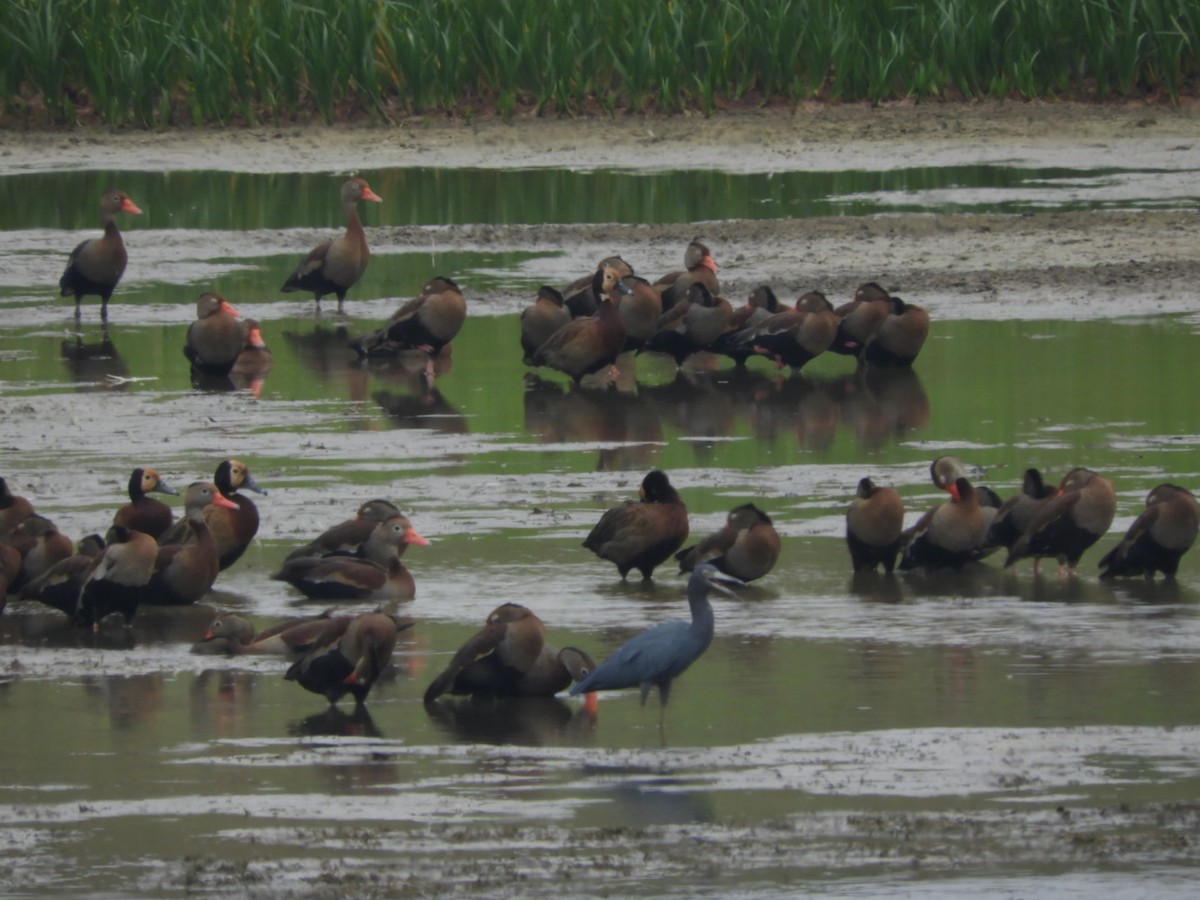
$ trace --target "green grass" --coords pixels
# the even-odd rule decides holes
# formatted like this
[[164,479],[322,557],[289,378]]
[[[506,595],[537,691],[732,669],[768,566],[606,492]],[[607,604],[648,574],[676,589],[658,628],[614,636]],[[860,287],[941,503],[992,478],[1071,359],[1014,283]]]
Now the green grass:
[[35,125],[86,121],[143,126],[332,120],[452,112],[568,114],[616,110],[712,111],[730,103],[796,103],[809,99],[882,102],[896,99],[1053,98],[1106,99],[1152,95],[1173,101],[1196,89],[1200,0],[841,0],[488,0],[10,0],[0,5],[0,95],[9,118]]

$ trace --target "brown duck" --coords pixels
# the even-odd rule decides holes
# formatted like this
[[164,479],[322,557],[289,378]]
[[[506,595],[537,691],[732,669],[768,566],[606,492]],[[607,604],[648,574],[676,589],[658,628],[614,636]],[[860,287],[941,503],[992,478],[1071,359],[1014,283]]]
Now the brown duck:
[[363,178],[352,178],[342,184],[340,196],[345,215],[345,231],[343,235],[318,245],[304,259],[280,289],[284,292],[311,291],[319,308],[321,298],[328,294],[336,294],[338,301],[338,312],[342,314],[345,296],[349,289],[360,280],[367,266],[369,253],[364,230],[356,208],[359,201],[381,202],[381,198],[373,192]]
[[861,357],[866,363],[877,366],[909,366],[915,361],[929,333],[930,319],[928,312],[923,308],[907,302],[892,295],[889,299],[890,311],[866,343]]
[[633,268],[623,258],[614,255],[601,260],[594,272],[571,283],[563,292],[564,304],[573,318],[591,316],[597,313],[599,306],[599,298],[604,290],[596,284],[596,273],[601,272],[606,268],[611,268],[619,280],[635,274]]
[[191,648],[193,653],[236,655],[278,655],[294,662],[301,659],[318,646],[324,646],[339,639],[344,634],[354,617],[350,615],[333,616],[327,609],[320,614],[290,618],[257,632],[247,619],[234,614],[222,615],[212,622],[201,640]]
[[74,554],[74,546],[71,540],[59,532],[55,523],[43,516],[35,513],[22,520],[13,534],[4,538],[5,543],[16,549],[22,559],[18,576],[10,582],[9,586],[14,589],[36,580],[55,565]]
[[688,290],[692,284],[701,284],[714,296],[720,295],[719,281],[716,274],[719,268],[707,246],[697,239],[690,242],[685,249],[684,258],[685,271],[670,272],[658,279],[653,286],[661,293],[663,310],[668,310],[677,302],[687,296]]
[[534,302],[523,310],[520,316],[520,341],[526,365],[532,365],[532,358],[537,349],[553,334],[571,321],[571,315],[565,306],[563,296],[558,290],[548,285],[544,285],[539,288]]
[[1144,576],[1152,578],[1158,570],[1169,580],[1175,577],[1181,557],[1194,543],[1200,528],[1200,505],[1189,490],[1167,483],[1156,486],[1146,497],[1145,509],[1130,526],[1122,540],[1100,560],[1101,578]]
[[[87,578],[95,568],[105,547],[105,540],[98,535],[92,534],[81,540],[72,555],[56,563],[35,579],[26,583],[21,592],[22,599],[33,600],[61,611],[73,619],[78,606],[80,592]],[[8,549],[17,552],[7,545],[0,545],[0,550]],[[15,571],[19,570],[20,562],[18,553]]]
[[[362,546],[371,536],[378,524],[402,513],[391,501],[376,499],[361,504],[354,517],[331,527],[309,543],[293,551],[288,555],[287,560],[304,557],[319,557],[334,554],[356,556],[362,556]],[[402,545],[401,550],[408,545]]]
[[82,297],[95,294],[102,299],[101,318],[107,320],[107,304],[127,265],[127,252],[115,221],[115,215],[120,212],[142,214],[140,210],[122,190],[111,190],[100,199],[100,211],[104,232],[101,237],[86,240],[77,245],[71,253],[65,270],[59,281],[61,296],[75,295],[75,318],[80,318],[80,305]]
[[950,500],[926,512],[918,522],[904,534],[909,540],[899,564],[901,570],[923,567],[928,570],[943,568],[959,569],[967,562],[977,559],[986,535],[987,525],[974,488],[966,477],[961,477],[949,488]]
[[159,548],[149,535],[113,525],[106,534],[106,546],[95,567],[89,573],[79,595],[79,604],[74,616],[75,624],[97,628],[104,618],[114,612],[120,613],[126,625],[130,623],[142,602],[151,602],[149,585],[157,563]]
[[699,352],[709,350],[729,329],[733,310],[728,300],[711,293],[703,283],[690,284],[684,295],[678,298],[658,319],[656,333],[644,347],[644,351],[665,353],[675,359],[677,366],[681,366],[688,357]]
[[817,291],[810,291],[799,298],[794,309],[779,312],[760,321],[757,325],[734,338],[737,343],[749,346],[754,352],[774,360],[777,370],[787,366],[796,372],[813,359],[830,348],[836,336],[838,325],[832,306],[824,295]]
[[988,535],[985,544],[985,549],[990,551],[999,547],[1011,548],[1026,530],[1036,511],[1043,502],[1058,493],[1055,485],[1046,485],[1039,470],[1035,468],[1029,468],[1024,472],[1021,491],[1001,504],[989,525]]
[[753,581],[769,573],[779,558],[781,546],[780,539],[769,516],[750,502],[730,510],[723,528],[692,547],[676,552],[675,557],[680,563],[680,573],[691,572],[696,566],[706,562],[716,566],[720,571],[744,582]]
[[295,681],[308,691],[326,696],[331,706],[347,693],[353,696],[357,707],[362,707],[373,685],[389,664],[400,629],[411,626],[411,621],[399,622],[392,617],[381,613],[368,613],[353,618],[342,635],[315,646],[304,658],[292,665],[284,678]]
[[419,349],[434,357],[457,336],[465,321],[467,310],[465,298],[457,284],[447,277],[437,276],[423,286],[419,295],[405,303],[382,328],[354,341],[349,345],[360,357],[393,356],[407,350]]
[[245,344],[245,324],[239,317],[238,311],[222,296],[213,292],[203,293],[197,303],[197,319],[190,324],[186,337],[184,355],[191,363],[193,370],[205,375],[226,376],[231,372]]
[[624,346],[626,336],[624,324],[619,312],[617,298],[629,291],[614,268],[604,266],[595,276],[595,287],[600,298],[598,311],[595,316],[576,318],[548,338],[533,354],[531,361],[535,367],[546,366],[567,374],[577,383],[585,376],[610,367],[610,378],[616,376],[612,370]]
[[857,288],[854,299],[835,310],[838,326],[837,336],[830,348],[832,352],[844,355],[860,356],[866,344],[891,312],[890,294],[876,282],[867,282]]
[[623,277],[622,282],[629,291],[620,297],[618,308],[626,331],[626,338],[623,351],[641,351],[658,331],[658,324],[663,312],[661,296],[645,279],[632,275]]
[[143,602],[161,605],[194,604],[210,590],[220,571],[217,544],[204,519],[204,508],[210,504],[236,510],[236,504],[222,496],[214,484],[206,482],[193,482],[184,495],[186,521],[192,535],[184,542],[158,547],[154,573]]
[[331,555],[322,557],[297,557],[286,560],[280,571],[272,575],[272,579],[287,582],[310,598],[333,600],[411,600],[415,595],[415,584],[412,576],[399,559],[408,544],[427,545],[428,541],[417,532],[405,515],[396,515],[377,525],[362,547],[361,557]]
[[[263,495],[268,494],[254,479],[245,463],[235,459],[225,459],[218,464],[213,481],[223,497],[235,504],[235,509],[213,504],[204,507],[203,518],[217,545],[220,569],[225,570],[241,557],[259,530],[260,518],[256,505],[245,495],[238,492],[243,489]],[[186,520],[179,520],[157,541],[161,545],[186,543],[192,535]]]
[[1055,557],[1059,564],[1059,577],[1073,573],[1083,553],[1106,533],[1115,516],[1116,504],[1115,493],[1111,482],[1089,469],[1078,467],[1065,474],[1056,495],[1044,501],[1035,512],[1021,537],[1011,547],[1004,566],[1009,566],[1025,557],[1034,557],[1036,571],[1041,557]]
[[615,563],[623,580],[634,567],[641,572],[644,579],[651,578],[654,569],[679,549],[688,536],[688,519],[686,506],[664,472],[655,469],[644,477],[639,491],[640,499],[607,510],[582,544],[600,557]]
[[33,514],[33,504],[23,496],[14,495],[4,478],[0,476],[0,538],[4,537],[13,533],[24,519]]
[[730,357],[739,367],[743,367],[747,359],[755,354],[753,347],[743,342],[741,338],[752,333],[764,320],[778,313],[786,311],[786,305],[782,305],[769,285],[760,285],[752,292],[743,306],[734,309],[729,322],[729,329],[713,344],[712,351]]
[[424,701],[428,703],[445,693],[475,693],[467,689],[454,690],[461,677],[465,689],[467,682],[483,680],[468,673],[472,666],[489,657],[497,676],[493,693],[512,693],[501,689],[505,680],[512,682],[531,669],[539,659],[545,644],[545,627],[541,619],[528,608],[514,603],[506,603],[492,611],[488,616],[482,629],[461,646],[445,669],[431,682],[424,695]]
[[873,571],[881,564],[887,573],[892,573],[901,547],[904,511],[903,500],[895,489],[874,484],[870,478],[864,477],[859,481],[855,498],[847,509],[846,520],[846,538],[854,571]]
[[156,539],[171,527],[175,516],[170,507],[154,498],[146,496],[150,491],[174,495],[178,493],[164,482],[153,468],[141,467],[133,470],[128,485],[129,503],[119,508],[111,523],[148,534]]

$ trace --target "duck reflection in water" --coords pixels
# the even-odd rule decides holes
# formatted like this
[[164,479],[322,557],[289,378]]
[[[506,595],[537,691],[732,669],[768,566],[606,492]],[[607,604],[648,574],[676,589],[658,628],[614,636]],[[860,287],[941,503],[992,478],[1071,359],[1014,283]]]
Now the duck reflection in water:
[[394,356],[361,361],[360,366],[377,379],[397,386],[404,390],[376,390],[371,397],[398,427],[423,428],[447,434],[465,434],[469,432],[467,419],[456,406],[449,402],[436,386],[436,376],[451,372],[453,359],[449,346],[432,358],[423,350],[403,350]]
[[127,729],[154,720],[162,708],[164,696],[164,680],[162,674],[142,674],[126,676],[84,676],[82,681],[85,692],[92,696],[101,695],[105,700],[112,723],[116,729]]
[[357,402],[367,401],[370,380],[366,368],[350,364],[355,359],[353,351],[347,348],[348,333],[344,324],[329,328],[318,321],[311,332],[284,331],[281,336],[290,346],[302,365],[317,376],[321,383],[331,385],[344,380],[348,389],[348,399]]
[[628,470],[653,465],[660,453],[664,442],[661,422],[656,405],[648,397],[619,390],[598,390],[573,386],[566,389],[560,384],[531,374],[525,376],[524,411],[525,429],[543,443],[584,443],[605,445],[600,451],[599,470]]
[[105,388],[125,389],[130,380],[130,370],[111,339],[109,327],[106,321],[100,328],[98,340],[86,341],[84,333],[76,332],[61,342],[60,353],[70,375],[78,390],[87,391]]
[[461,741],[473,743],[543,746],[585,736],[591,732],[595,724],[595,713],[593,707],[570,704],[556,697],[505,697],[495,698],[473,698],[451,701],[444,699],[424,705],[431,720],[448,734]]
[[335,706],[288,724],[289,735],[297,736],[317,736],[382,738],[383,734],[376,725],[366,705],[357,705],[348,713]]

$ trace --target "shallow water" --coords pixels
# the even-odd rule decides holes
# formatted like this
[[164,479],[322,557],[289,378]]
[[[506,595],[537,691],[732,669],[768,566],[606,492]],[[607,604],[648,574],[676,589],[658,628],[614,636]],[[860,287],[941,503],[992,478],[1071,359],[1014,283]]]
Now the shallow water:
[[[457,255],[377,252],[344,320],[274,292],[291,262],[330,227],[327,177],[260,177],[248,195],[279,199],[188,225],[151,222],[157,255],[119,292],[107,330],[90,304],[77,331],[67,303],[46,304],[66,249],[91,219],[5,225],[0,356],[1,474],[72,536],[105,528],[133,465],[153,465],[172,483],[207,477],[226,454],[244,459],[264,486],[260,539],[197,609],[141,611],[132,626],[82,634],[33,604],[13,602],[0,618],[0,705],[8,739],[0,768],[0,890],[10,895],[237,894],[723,895],[1073,894],[1191,896],[1199,762],[1193,688],[1200,676],[1200,561],[1186,556],[1177,583],[1099,583],[1094,566],[1161,480],[1197,485],[1195,384],[1200,337],[1186,315],[1021,321],[1035,297],[1007,297],[1008,317],[946,304],[914,371],[861,377],[847,359],[817,359],[801,378],[780,378],[760,359],[743,375],[703,358],[678,375],[661,357],[626,361],[618,392],[572,389],[558,377],[530,378],[520,364],[515,313],[548,272],[560,282],[592,262],[497,251],[484,242]],[[664,567],[652,583],[626,582],[577,545],[604,508],[632,495],[650,467],[666,469],[688,503],[695,537],[717,528],[729,508],[751,498],[773,516],[786,544],[779,567],[735,600],[717,600],[717,639],[676,686],[663,722],[630,691],[604,697],[593,719],[573,700],[422,707],[423,687],[496,604],[524,601],[547,622],[551,641],[604,655],[636,630],[682,613],[682,583]],[[392,675],[373,692],[367,716],[337,711],[283,679],[279,661],[187,654],[218,608],[263,622],[319,607],[268,577],[293,546],[380,494],[396,500],[433,544],[405,555],[419,588]],[[899,487],[913,519],[938,498],[928,480],[928,461],[948,451],[978,467],[979,478],[1007,497],[1030,464],[1053,474],[1084,464],[1114,479],[1118,520],[1069,582],[991,561],[960,575],[852,579],[842,536],[844,508],[863,474]],[[509,299],[476,308],[431,388],[418,375],[421,359],[359,366],[345,342],[386,314],[436,267]],[[195,295],[215,278],[246,314],[261,319],[275,362],[256,395],[219,382],[193,386],[180,350]],[[444,209],[428,214],[433,223],[487,221],[494,208]],[[468,172],[447,193],[469,197],[484,191]],[[64,180],[60,198],[89,190]],[[960,191],[952,172],[936,190]]]

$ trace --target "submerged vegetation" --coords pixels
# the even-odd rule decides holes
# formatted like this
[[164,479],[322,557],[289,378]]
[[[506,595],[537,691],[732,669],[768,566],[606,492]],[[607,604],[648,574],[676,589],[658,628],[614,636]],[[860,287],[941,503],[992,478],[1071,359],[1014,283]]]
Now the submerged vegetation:
[[990,4],[940,0],[608,0],[596,4],[571,0],[223,0],[9,0],[0,6],[0,92],[7,121],[38,125],[89,121],[117,125],[219,124],[391,117],[436,112],[554,113],[702,110],[707,113],[727,104],[916,99],[1157,97],[1174,102],[1196,88],[1200,0],[1004,0]]

